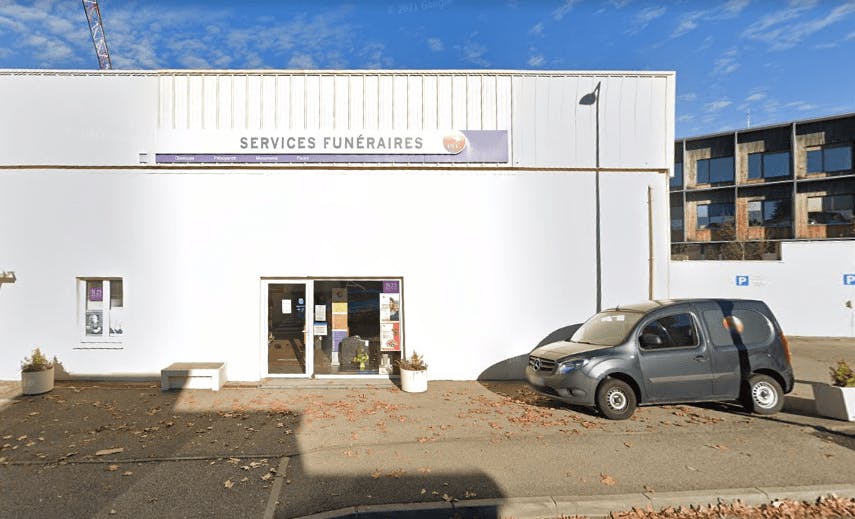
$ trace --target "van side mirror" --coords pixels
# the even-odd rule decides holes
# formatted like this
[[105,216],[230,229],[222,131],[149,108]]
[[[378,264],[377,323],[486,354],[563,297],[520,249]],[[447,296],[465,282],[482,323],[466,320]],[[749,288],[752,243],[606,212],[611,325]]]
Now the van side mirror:
[[643,333],[640,339],[640,343],[642,347],[656,347],[664,345],[661,337],[656,334],[650,333]]

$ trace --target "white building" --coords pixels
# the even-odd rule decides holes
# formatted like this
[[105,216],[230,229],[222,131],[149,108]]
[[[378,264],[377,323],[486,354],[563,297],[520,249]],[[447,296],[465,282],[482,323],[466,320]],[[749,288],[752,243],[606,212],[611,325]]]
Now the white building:
[[[156,378],[162,368],[176,361],[223,361],[232,381],[257,381],[266,377],[386,376],[384,365],[414,350],[426,357],[431,379],[470,379],[519,375],[527,352],[554,329],[582,321],[603,306],[667,295],[669,250],[668,175],[673,163],[675,75],[671,72],[367,71],[185,71],[105,72],[1,71],[0,96],[6,100],[0,138],[0,379],[18,379],[19,362],[36,346],[59,359],[68,377]],[[367,343],[340,339],[358,335]]]

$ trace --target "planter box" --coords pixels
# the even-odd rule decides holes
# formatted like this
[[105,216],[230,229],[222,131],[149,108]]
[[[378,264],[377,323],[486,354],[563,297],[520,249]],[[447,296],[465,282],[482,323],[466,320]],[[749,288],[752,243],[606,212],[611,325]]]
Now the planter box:
[[855,421],[855,387],[842,387],[825,384],[813,384],[813,388],[817,413],[823,416],[849,421]]
[[49,368],[51,369],[32,372],[21,372],[22,392],[25,395],[37,395],[51,391],[54,387],[54,367]]
[[400,369],[400,378],[402,390],[406,392],[425,392],[427,389],[427,370],[412,370]]

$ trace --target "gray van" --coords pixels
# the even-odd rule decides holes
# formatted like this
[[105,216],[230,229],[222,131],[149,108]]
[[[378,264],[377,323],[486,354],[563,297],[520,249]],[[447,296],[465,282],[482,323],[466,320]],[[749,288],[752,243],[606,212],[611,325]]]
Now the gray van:
[[710,299],[652,301],[613,308],[596,314],[583,324],[569,339],[537,347],[530,353],[526,370],[527,381],[539,393],[571,404],[596,407],[605,418],[628,419],[638,405],[739,400],[750,413],[773,414],[782,408],[784,395],[793,390],[794,378],[787,340],[767,304],[754,300]]

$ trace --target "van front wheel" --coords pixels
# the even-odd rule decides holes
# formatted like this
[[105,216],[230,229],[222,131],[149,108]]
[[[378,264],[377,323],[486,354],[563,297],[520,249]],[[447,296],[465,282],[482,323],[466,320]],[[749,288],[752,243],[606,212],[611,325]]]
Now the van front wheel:
[[756,374],[749,377],[743,398],[743,404],[747,411],[762,415],[770,415],[779,412],[783,406],[784,401],[783,392],[779,383],[773,378],[767,375]]
[[634,412],[637,405],[636,396],[632,388],[625,382],[618,379],[610,378],[601,383],[597,390],[596,397],[596,401],[597,407],[601,414],[607,418],[613,420],[622,420],[630,418]]

